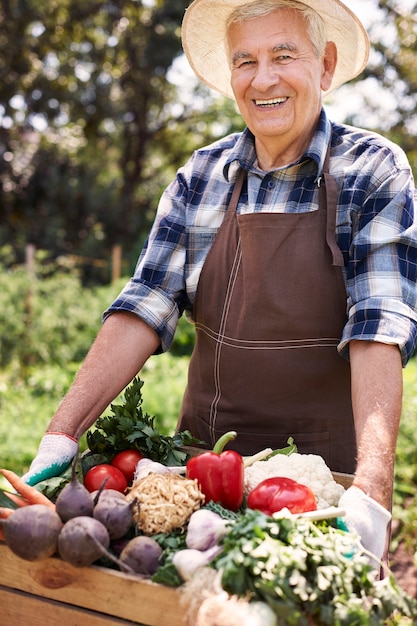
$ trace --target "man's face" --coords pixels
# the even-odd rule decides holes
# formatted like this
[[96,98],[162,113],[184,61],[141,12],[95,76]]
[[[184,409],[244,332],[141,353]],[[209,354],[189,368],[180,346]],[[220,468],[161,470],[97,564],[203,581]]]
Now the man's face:
[[308,34],[306,23],[298,11],[279,9],[268,15],[252,19],[231,27],[228,36],[232,72],[231,85],[241,114],[249,128],[255,136],[258,158],[273,161],[267,167],[286,165],[299,157],[307,146],[314,132],[321,109],[321,89],[327,89],[330,85],[336,62],[336,50],[334,44],[328,44],[324,57],[319,59]]

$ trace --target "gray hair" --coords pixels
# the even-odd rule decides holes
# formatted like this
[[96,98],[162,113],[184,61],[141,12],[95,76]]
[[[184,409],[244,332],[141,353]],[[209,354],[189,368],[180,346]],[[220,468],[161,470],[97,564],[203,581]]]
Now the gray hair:
[[307,30],[318,58],[323,55],[327,41],[327,34],[325,25],[320,15],[310,7],[303,3],[296,0],[256,0],[242,6],[239,6],[232,12],[227,21],[226,26],[226,32],[228,32],[231,26],[239,24],[247,20],[267,15],[278,9],[282,9],[295,10],[301,13],[307,24]]

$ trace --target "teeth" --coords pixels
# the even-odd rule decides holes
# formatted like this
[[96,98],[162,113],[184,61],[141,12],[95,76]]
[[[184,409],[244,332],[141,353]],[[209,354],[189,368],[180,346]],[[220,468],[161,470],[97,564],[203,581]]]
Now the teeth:
[[277,99],[261,100],[255,100],[255,104],[259,106],[272,107],[280,104],[286,101],[286,98],[275,98]]

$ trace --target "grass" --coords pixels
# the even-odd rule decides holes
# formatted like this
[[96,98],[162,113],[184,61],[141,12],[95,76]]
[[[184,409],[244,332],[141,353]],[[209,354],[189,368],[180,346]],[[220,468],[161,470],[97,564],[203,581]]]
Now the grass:
[[404,395],[401,425],[397,448],[393,518],[400,523],[400,531],[393,539],[393,550],[400,541],[404,541],[408,549],[414,553],[417,560],[417,448],[416,443],[417,421],[417,357],[409,362],[404,371]]
[[[20,474],[27,470],[36,453],[39,442],[50,420],[63,396],[69,387],[78,368],[78,364],[73,364],[64,370],[58,366],[37,367],[24,382],[14,375],[13,371],[0,371],[0,413],[2,417],[0,421],[0,466],[9,468]],[[165,434],[171,434],[175,426],[180,407],[181,399],[186,383],[188,357],[174,357],[169,354],[163,354],[151,358],[141,373],[141,377],[144,381],[143,394],[143,410],[156,417],[156,426]]]

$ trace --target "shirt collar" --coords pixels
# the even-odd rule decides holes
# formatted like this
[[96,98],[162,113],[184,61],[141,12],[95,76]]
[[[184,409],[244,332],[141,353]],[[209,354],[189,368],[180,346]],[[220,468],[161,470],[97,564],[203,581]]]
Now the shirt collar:
[[[309,159],[313,160],[317,165],[317,174],[316,183],[321,179],[323,172],[323,168],[327,150],[331,137],[331,124],[323,108],[321,112],[315,133],[308,147],[300,159],[300,162]],[[229,181],[229,173],[230,167],[234,162],[235,166],[231,169],[236,170],[239,166],[244,169],[249,170],[255,168],[256,159],[256,155],[253,135],[249,129],[245,128],[227,159],[223,170],[225,179]]]

